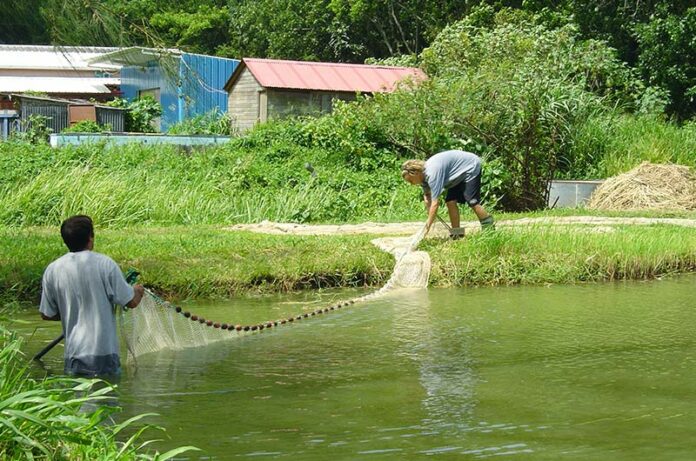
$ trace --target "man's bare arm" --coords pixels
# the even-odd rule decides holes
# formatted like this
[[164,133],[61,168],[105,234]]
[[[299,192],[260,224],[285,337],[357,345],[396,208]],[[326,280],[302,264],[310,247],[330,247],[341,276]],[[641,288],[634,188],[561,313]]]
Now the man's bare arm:
[[136,285],[132,288],[134,288],[134,296],[132,300],[128,303],[125,305],[129,308],[134,308],[138,306],[141,301],[144,294],[144,287],[141,285]]

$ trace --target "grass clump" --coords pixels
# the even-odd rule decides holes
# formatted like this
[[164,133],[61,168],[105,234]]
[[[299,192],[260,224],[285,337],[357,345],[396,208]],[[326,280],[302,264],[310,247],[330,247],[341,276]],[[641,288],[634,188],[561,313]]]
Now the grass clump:
[[[134,427],[138,421],[149,415],[139,415],[116,425],[112,418],[119,409],[103,404],[114,391],[113,387],[100,380],[61,378],[48,378],[39,381],[29,377],[27,360],[20,351],[21,341],[15,334],[0,325],[0,452],[3,460],[85,461],[90,460],[150,460],[165,461],[195,447],[181,447],[162,454],[156,452],[148,453],[145,449],[150,441],[141,441],[144,431],[155,426]],[[133,435],[126,436],[127,431]]]

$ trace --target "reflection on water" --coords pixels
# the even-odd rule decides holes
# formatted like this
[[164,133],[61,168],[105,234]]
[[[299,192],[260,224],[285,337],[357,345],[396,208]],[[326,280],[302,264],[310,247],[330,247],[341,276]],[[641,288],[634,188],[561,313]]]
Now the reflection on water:
[[[165,426],[168,439],[157,445],[162,449],[191,444],[206,450],[200,459],[270,458],[295,460],[418,459],[460,460],[484,458],[602,460],[694,459],[696,450],[692,435],[696,419],[696,404],[692,398],[696,380],[694,329],[696,320],[693,297],[694,276],[667,281],[603,285],[425,290],[405,290],[378,300],[274,330],[237,338],[200,348],[141,356],[136,367],[127,368],[119,384],[124,417],[148,411],[160,414],[151,422]],[[207,317],[265,319],[293,312],[315,300],[288,297],[245,300],[195,307]],[[58,331],[38,321],[18,328],[27,336],[39,327],[28,348],[31,354]],[[49,372],[61,372],[59,352],[46,356]],[[332,301],[341,294],[328,292]]]
[[[474,399],[473,391],[475,380],[468,340],[471,332],[465,323],[453,325],[451,329],[441,329],[438,320],[432,318],[429,292],[425,290],[404,290],[384,300],[393,306],[393,323],[392,332],[394,339],[399,345],[399,353],[411,359],[419,371],[419,380],[425,392],[422,404],[426,416],[423,421],[423,425],[436,427],[442,429],[453,425],[457,425],[457,430],[468,426],[473,409]],[[449,338],[455,336],[459,339],[454,342]]]

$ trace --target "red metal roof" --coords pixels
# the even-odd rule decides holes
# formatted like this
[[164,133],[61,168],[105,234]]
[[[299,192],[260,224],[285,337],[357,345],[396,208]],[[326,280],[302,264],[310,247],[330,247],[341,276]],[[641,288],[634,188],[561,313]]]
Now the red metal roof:
[[358,92],[369,93],[390,92],[394,90],[397,82],[409,76],[419,81],[428,78],[419,68],[350,64],[309,62],[246,58],[242,61],[261,85],[268,88],[278,88],[346,92]]

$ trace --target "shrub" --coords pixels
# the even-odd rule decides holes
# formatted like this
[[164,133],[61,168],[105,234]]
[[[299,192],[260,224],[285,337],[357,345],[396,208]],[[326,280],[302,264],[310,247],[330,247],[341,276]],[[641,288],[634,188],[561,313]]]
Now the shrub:
[[199,135],[231,135],[237,133],[232,130],[233,122],[232,118],[229,114],[220,112],[217,108],[204,114],[195,116],[173,125],[168,130],[168,134]]
[[102,125],[98,124],[96,121],[86,120],[81,120],[66,128],[61,132],[66,133],[99,133],[112,131],[112,128],[110,124]]
[[150,96],[145,96],[136,100],[129,102],[127,99],[117,98],[107,103],[108,106],[123,108],[127,109],[125,120],[125,130],[128,132],[136,132],[151,133],[156,131],[153,125],[155,120],[162,115],[162,105]]
[[12,134],[13,140],[33,144],[46,144],[52,131],[47,125],[48,119],[50,118],[42,115],[34,114],[29,116],[26,120],[22,120],[20,123],[19,129]]

